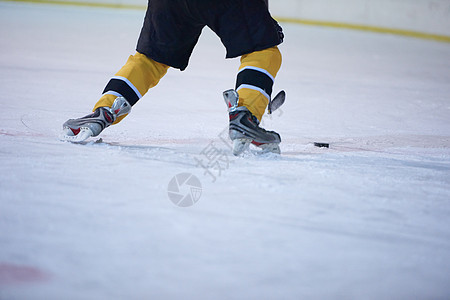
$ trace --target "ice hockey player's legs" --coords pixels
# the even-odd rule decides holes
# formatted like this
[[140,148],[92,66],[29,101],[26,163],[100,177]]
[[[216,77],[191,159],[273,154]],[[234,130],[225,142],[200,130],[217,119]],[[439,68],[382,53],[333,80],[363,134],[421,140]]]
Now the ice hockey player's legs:
[[[148,92],[121,123],[107,128],[100,136],[80,145],[58,141],[61,125],[68,119],[88,114],[110,76],[133,54],[144,11],[25,4],[0,2],[0,299],[420,299],[448,299],[448,280],[450,265],[450,175],[450,86],[450,45],[390,35],[283,24],[287,40],[279,47],[284,59],[273,91],[287,90],[286,104],[262,119],[261,125],[282,135],[281,155],[257,154],[253,144],[245,157],[233,157],[228,133],[229,117],[221,93],[233,87],[240,60],[224,60],[224,48],[214,34],[205,28],[186,72],[170,70],[157,86]],[[173,178],[198,178],[190,184],[169,185]],[[190,206],[176,205],[169,195],[190,200]],[[329,148],[314,146],[314,142],[329,144]]]

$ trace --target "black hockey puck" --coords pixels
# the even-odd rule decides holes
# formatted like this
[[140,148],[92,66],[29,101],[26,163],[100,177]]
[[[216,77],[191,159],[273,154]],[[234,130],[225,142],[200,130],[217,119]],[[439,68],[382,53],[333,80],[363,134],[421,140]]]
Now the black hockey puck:
[[329,143],[314,142],[314,146],[322,148],[329,148]]

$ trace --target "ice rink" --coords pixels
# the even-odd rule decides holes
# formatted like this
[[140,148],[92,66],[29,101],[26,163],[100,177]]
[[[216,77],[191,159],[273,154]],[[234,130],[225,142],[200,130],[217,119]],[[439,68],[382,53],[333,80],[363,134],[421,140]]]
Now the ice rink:
[[[280,110],[263,120],[263,126],[282,134],[281,156],[258,153],[254,148],[242,158],[232,156],[227,138],[228,116],[221,92],[234,86],[239,59],[225,60],[225,51],[218,38],[206,28],[185,71],[170,70],[157,87],[149,91],[125,120],[82,146],[59,141],[62,124],[68,119],[88,114],[108,81],[134,51],[145,11],[27,4],[0,2],[0,299],[406,299],[450,299],[450,44],[398,36],[282,23],[287,38],[280,47],[284,60],[273,90],[286,90],[287,100]],[[190,207],[179,207],[171,201],[174,195],[199,200]],[[185,173],[199,181],[181,184],[177,192],[174,176]],[[313,142],[330,142],[330,149],[314,147]]]

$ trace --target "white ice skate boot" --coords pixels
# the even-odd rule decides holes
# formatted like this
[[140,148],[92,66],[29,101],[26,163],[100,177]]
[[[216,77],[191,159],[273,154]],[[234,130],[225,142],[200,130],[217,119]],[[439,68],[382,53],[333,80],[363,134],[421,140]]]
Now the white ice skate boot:
[[279,134],[273,131],[268,131],[260,127],[258,119],[250,113],[250,111],[244,106],[238,106],[239,94],[234,90],[228,90],[224,92],[224,98],[228,108],[230,121],[229,126],[229,134],[230,138],[233,142],[233,155],[239,155],[247,149],[251,143],[261,148],[265,152],[280,153],[279,143],[282,141]]
[[92,113],[86,116],[76,119],[70,119],[63,124],[63,135],[62,139],[68,141],[77,143],[82,142],[91,137],[98,136],[105,128],[109,126],[120,116],[127,114],[131,111],[131,106],[124,97],[117,97],[111,108],[109,107],[99,107]]

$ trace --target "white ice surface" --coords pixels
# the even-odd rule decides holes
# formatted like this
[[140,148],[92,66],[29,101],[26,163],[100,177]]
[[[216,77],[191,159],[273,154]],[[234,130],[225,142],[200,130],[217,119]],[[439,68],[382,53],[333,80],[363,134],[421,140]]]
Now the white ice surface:
[[[107,81],[133,53],[145,11],[137,11],[0,3],[0,299],[450,299],[450,44],[386,35],[284,24],[286,42],[280,47],[284,60],[274,90],[286,89],[287,103],[270,118],[265,117],[264,126],[282,134],[282,156],[252,154],[236,159],[220,137],[227,126],[227,115],[221,92],[233,87],[239,60],[224,60],[225,52],[218,38],[206,28],[184,73],[171,69],[163,80],[142,99],[123,122],[102,132],[103,143],[76,145],[58,141],[63,121],[88,114]],[[178,173],[192,173],[202,182],[202,198],[188,209],[175,206],[168,198],[168,182]],[[208,162],[204,152],[213,146],[220,151],[215,167],[204,169],[196,161]],[[330,149],[314,148],[313,142],[330,142]]]

